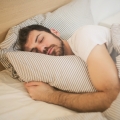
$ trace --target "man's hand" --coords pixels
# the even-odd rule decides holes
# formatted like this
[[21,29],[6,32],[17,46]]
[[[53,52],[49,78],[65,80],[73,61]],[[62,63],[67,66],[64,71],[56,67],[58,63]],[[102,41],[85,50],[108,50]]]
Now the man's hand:
[[45,83],[41,82],[28,82],[30,83],[25,83],[25,87],[27,90],[29,94],[32,99],[42,101],[49,102],[49,96],[50,98],[53,93],[55,89],[49,85]]

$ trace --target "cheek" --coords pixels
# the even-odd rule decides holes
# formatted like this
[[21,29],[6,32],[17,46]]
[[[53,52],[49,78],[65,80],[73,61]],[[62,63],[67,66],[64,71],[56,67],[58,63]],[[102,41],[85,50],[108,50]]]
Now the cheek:
[[48,46],[54,44],[55,45],[59,45],[60,43],[60,41],[56,38],[53,36],[48,36],[44,41],[44,43]]
[[56,39],[58,38],[53,38],[53,44],[58,45],[59,47],[60,43],[60,40]]

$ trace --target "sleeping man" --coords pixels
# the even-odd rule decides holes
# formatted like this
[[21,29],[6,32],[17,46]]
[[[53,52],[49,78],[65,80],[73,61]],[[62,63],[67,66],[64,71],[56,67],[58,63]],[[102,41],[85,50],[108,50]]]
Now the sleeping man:
[[120,85],[117,70],[115,64],[112,59],[109,53],[108,46],[110,46],[111,42],[111,40],[110,29],[100,26],[94,25],[90,25],[84,26],[78,29],[66,42],[66,40],[62,40],[61,41],[59,32],[54,29],[49,29],[45,27],[38,25],[32,25],[21,29],[19,32],[19,42],[22,51],[25,51],[41,53],[49,55],[59,56],[68,55],[74,55],[78,56],[83,59],[86,63],[88,68],[89,75],[92,83],[97,90],[99,92],[91,93],[86,93],[78,94],[66,92],[61,91],[56,89],[45,83],[41,82],[33,82],[25,83],[25,87],[27,90],[32,99],[58,105],[63,106],[70,109],[81,112],[101,111],[101,112],[107,109],[116,98],[120,90]]

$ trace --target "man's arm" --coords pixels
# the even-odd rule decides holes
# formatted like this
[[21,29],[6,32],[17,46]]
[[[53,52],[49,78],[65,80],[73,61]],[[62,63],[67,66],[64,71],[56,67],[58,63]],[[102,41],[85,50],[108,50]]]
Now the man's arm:
[[87,60],[89,74],[92,82],[95,87],[98,91],[99,92],[93,93],[88,93],[78,94],[68,93],[61,91],[59,91],[51,87],[47,84],[40,82],[35,82],[27,83],[25,86],[29,93],[32,98],[36,100],[41,100],[50,103],[60,105],[73,110],[81,112],[98,111],[103,111],[109,107],[112,102],[117,96],[120,90],[120,85],[119,81],[116,67],[110,56],[107,51],[105,47],[105,45],[97,45],[91,52]]

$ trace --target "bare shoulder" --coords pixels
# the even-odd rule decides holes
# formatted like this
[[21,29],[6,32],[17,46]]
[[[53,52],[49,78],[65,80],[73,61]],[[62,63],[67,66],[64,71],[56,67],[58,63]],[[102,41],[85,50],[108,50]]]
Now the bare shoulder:
[[87,61],[88,69],[91,80],[93,84],[96,88],[99,91],[103,91],[111,89],[119,89],[120,85],[118,76],[118,72],[114,63],[107,50],[105,45],[103,44],[104,45],[99,45],[95,46],[88,57]]

